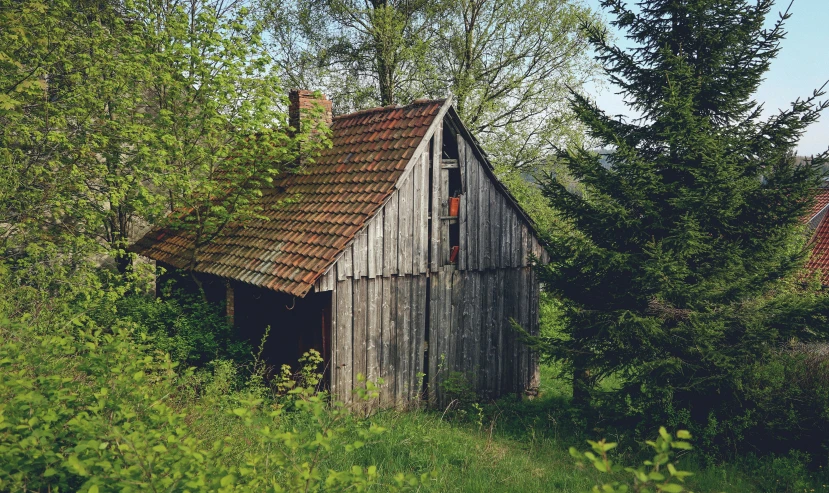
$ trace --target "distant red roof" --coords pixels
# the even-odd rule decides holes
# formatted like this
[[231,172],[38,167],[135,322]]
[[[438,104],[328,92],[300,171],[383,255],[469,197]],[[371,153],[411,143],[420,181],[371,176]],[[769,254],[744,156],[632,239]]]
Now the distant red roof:
[[[384,203],[438,114],[446,102],[419,100],[407,106],[378,108],[333,118],[332,144],[304,174],[287,175],[275,182],[272,190],[266,191],[262,200],[267,221],[254,221],[231,229],[206,247],[198,257],[195,271],[232,279],[297,296],[304,296],[356,234]],[[179,268],[187,267],[192,241],[188,236],[168,230],[153,229],[130,248],[137,253]]]
[[[813,234],[812,241],[813,243],[811,256],[807,264],[807,269],[812,272],[820,270],[823,285],[829,286],[829,213],[824,213]],[[817,196],[815,205],[811,211],[809,217],[806,222],[810,221],[820,214],[825,208],[829,207],[829,189],[821,189]]]
[[825,208],[829,205],[829,188],[824,189],[820,189],[815,199],[815,203],[808,216],[807,221],[810,220],[819,213]]

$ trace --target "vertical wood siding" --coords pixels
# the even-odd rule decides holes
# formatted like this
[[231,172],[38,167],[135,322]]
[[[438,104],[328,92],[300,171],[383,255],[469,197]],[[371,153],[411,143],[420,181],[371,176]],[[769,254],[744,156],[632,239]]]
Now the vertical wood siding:
[[372,381],[383,378],[379,399],[369,405],[403,407],[419,398],[424,387],[421,376],[426,374],[426,394],[432,403],[446,405],[451,396],[445,394],[440,383],[453,374],[464,377],[481,395],[493,398],[508,393],[517,393],[538,386],[538,356],[530,353],[511,324],[512,319],[531,334],[537,334],[539,283],[528,260],[531,253],[544,259],[545,252],[514,205],[492,178],[492,172],[479,161],[473,147],[458,135],[458,161],[463,189],[457,221],[459,248],[458,264],[448,264],[449,222],[440,219],[448,214],[448,175],[441,170],[442,128],[438,128],[430,143],[379,212],[364,227],[329,270],[315,284],[316,291],[332,291],[331,389],[338,399],[355,406],[353,391],[361,374]]

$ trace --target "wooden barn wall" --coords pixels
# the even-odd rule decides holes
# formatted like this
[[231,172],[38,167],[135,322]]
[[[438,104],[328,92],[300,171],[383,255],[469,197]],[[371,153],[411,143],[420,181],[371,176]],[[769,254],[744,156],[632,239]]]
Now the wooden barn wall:
[[384,407],[402,407],[418,398],[422,391],[424,364],[427,305],[427,276],[378,276],[373,279],[365,277],[347,279],[337,282],[332,292],[332,315],[330,373],[331,392],[341,401],[347,404],[354,404],[356,399],[352,394],[352,389],[361,386],[357,376],[362,375],[372,381],[383,380],[378,401],[369,404]]
[[520,217],[510,198],[504,194],[493,180],[490,173],[478,159],[471,146],[459,134],[458,139],[458,150],[460,170],[464,191],[461,196],[458,219],[460,224],[458,266],[460,270],[482,270],[500,268],[509,268],[528,267],[531,253],[545,261],[548,256],[524,219]]
[[423,391],[422,373],[427,373],[429,400],[442,406],[447,403],[440,384],[451,372],[462,372],[479,393],[491,397],[538,387],[538,358],[520,343],[518,334],[509,323],[511,318],[531,333],[538,332],[538,304],[539,284],[528,260],[530,252],[544,259],[546,254],[511,202],[477,158],[471,146],[458,135],[458,162],[463,188],[457,220],[459,248],[457,264],[449,264],[448,182],[441,164],[443,131],[438,127],[430,144],[378,213],[365,226],[330,269],[316,282],[315,291],[332,291],[331,350],[329,361],[331,390],[341,401],[355,405],[351,390],[359,385],[356,377],[361,374],[372,380],[383,379],[378,405],[400,407],[414,400]]
[[538,335],[539,297],[539,285],[535,272],[529,267],[517,269],[499,269],[484,271],[463,271],[455,269],[442,269],[430,276],[429,379],[429,399],[441,406],[447,405],[450,397],[445,395],[441,384],[451,373],[460,372],[480,395],[492,398],[502,395],[539,387],[538,356],[520,342],[520,336],[510,323],[511,318],[531,334]]

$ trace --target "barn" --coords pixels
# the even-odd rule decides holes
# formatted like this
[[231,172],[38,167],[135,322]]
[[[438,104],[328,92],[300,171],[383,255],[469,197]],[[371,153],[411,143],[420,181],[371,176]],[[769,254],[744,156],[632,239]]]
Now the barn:
[[[272,364],[291,363],[310,347],[319,350],[325,359],[325,378],[334,396],[349,404],[360,374],[371,380],[383,379],[378,405],[402,407],[424,399],[440,405],[448,400],[444,381],[465,382],[483,398],[535,392],[538,385],[538,358],[523,342],[511,319],[533,335],[538,332],[540,286],[531,263],[546,256],[530,219],[496,177],[484,152],[460,120],[450,100],[418,100],[406,106],[381,107],[330,118],[331,102],[306,91],[291,91],[290,116],[296,125],[305,108],[321,104],[331,124],[332,144],[304,173],[281,177],[262,197],[267,219],[230,228],[198,255],[195,270],[210,298],[225,302],[235,328],[256,341],[266,326],[272,327],[265,351]],[[185,268],[190,258],[188,237],[175,231],[153,229],[134,244],[132,250],[169,268]]]

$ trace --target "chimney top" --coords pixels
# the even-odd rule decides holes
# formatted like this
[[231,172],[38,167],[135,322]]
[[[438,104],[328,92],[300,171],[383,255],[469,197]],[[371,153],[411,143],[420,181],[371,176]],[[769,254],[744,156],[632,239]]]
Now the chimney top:
[[[329,126],[332,122],[332,102],[326,98],[324,94],[313,91],[301,89],[291,89],[289,92],[289,125],[297,131],[301,131],[301,125],[304,118],[308,118],[304,114],[315,109],[317,105],[322,109],[322,120]],[[314,95],[319,93],[320,97]]]

